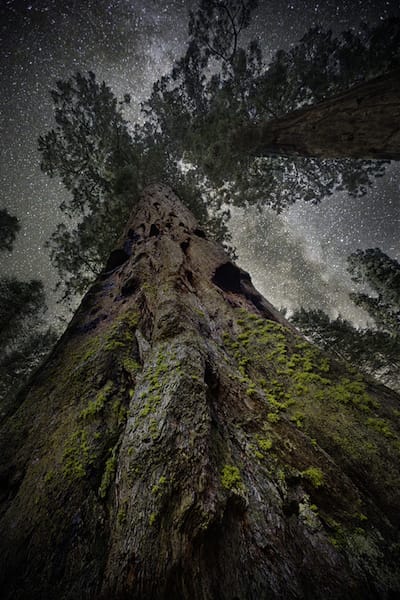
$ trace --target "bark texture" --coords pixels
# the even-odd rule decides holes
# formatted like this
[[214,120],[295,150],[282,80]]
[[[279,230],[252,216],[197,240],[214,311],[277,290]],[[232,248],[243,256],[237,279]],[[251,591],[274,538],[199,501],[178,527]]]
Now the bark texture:
[[233,145],[256,156],[281,155],[297,155],[323,158],[400,159],[400,69],[383,76],[360,84],[348,91],[323,102],[291,113],[284,117],[251,127],[245,127],[234,135]]
[[103,274],[89,291],[56,349],[19,399],[19,406],[2,426],[0,457],[0,534],[1,594],[5,600],[191,599],[198,600],[365,599],[393,599],[399,592],[399,396],[364,379],[348,365],[339,364],[308,344],[253,287],[249,275],[233,264],[219,245],[209,240],[171,190],[157,184],[146,190]]

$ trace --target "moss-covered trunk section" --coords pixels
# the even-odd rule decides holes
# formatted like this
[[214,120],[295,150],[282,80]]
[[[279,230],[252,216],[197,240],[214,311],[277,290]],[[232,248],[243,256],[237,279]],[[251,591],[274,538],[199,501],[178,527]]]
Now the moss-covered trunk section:
[[241,129],[234,134],[233,146],[256,156],[282,155],[287,156],[295,155],[324,158],[390,159],[400,160],[400,69],[383,76],[357,85],[346,92],[312,106],[295,111],[283,117]]
[[220,246],[209,240],[169,188],[152,185],[143,196],[104,272],[84,299],[69,328],[1,430],[0,588],[4,599],[199,599],[357,599],[394,598],[399,592],[399,396],[360,377],[350,366],[335,362],[301,338],[253,287],[249,275],[232,263]]

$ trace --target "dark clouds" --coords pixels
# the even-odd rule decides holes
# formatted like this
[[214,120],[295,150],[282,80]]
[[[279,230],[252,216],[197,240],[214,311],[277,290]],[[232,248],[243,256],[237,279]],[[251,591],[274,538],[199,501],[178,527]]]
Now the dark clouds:
[[[57,79],[67,77],[77,70],[92,70],[109,84],[118,96],[128,91],[134,98],[128,116],[133,120],[139,115],[139,102],[147,96],[154,80],[167,70],[183,48],[186,36],[188,10],[196,5],[195,1],[123,0],[34,0],[30,1],[4,0],[0,4],[0,82],[1,88],[0,203],[20,218],[22,227],[13,256],[3,258],[2,271],[26,278],[34,275],[46,281],[48,290],[54,285],[56,276],[51,266],[44,244],[61,218],[58,208],[65,192],[59,184],[40,173],[36,143],[37,137],[51,126],[52,112],[48,91]],[[257,273],[256,279],[266,296],[279,305],[291,306],[298,302],[317,302],[327,306],[332,302],[342,311],[351,310],[347,298],[348,283],[344,274],[344,256],[353,248],[379,245],[393,255],[398,255],[398,225],[399,173],[397,166],[392,168],[393,175],[380,181],[376,191],[362,200],[352,201],[344,197],[331,198],[320,207],[295,206],[283,216],[265,214],[263,227],[254,225],[253,215],[247,215],[246,235],[239,231],[236,237],[243,260],[250,256],[249,270]],[[309,27],[319,23],[337,31],[353,26],[357,28],[361,20],[374,23],[390,14],[400,14],[399,1],[376,2],[371,0],[342,2],[320,0],[284,2],[273,0],[261,2],[251,32],[259,37],[268,57],[278,48],[291,46]]]

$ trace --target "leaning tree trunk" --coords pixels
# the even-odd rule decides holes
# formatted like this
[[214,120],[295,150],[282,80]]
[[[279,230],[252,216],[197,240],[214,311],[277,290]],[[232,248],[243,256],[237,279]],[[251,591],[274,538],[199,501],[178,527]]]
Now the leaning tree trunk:
[[295,111],[283,117],[252,126],[245,127],[234,133],[232,146],[256,156],[283,155],[289,156],[294,155],[325,158],[400,159],[400,69],[388,74],[360,84],[341,94],[315,105]]
[[145,192],[103,274],[91,288],[57,347],[19,399],[20,404],[1,430],[0,588],[4,599],[146,599],[351,599],[394,598],[399,591],[399,396],[361,377],[348,365],[334,362],[298,334],[252,286],[249,275],[233,264],[220,246],[209,240],[169,188],[154,185]]

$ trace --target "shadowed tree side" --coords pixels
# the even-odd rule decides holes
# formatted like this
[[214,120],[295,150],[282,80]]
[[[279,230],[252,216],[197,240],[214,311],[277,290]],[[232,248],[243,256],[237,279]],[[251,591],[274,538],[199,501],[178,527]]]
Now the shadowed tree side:
[[68,329],[19,402],[19,406],[1,430],[0,472],[1,490],[0,583],[4,599],[192,598],[196,599],[323,598],[370,599],[394,597],[399,591],[399,453],[398,395],[359,376],[350,366],[335,362],[306,342],[252,286],[249,274],[236,267],[218,244],[207,239],[195,220],[170,189],[156,184],[145,191],[100,277],[89,290]]
[[231,142],[233,147],[255,156],[283,155],[290,156],[296,155],[321,158],[339,158],[348,157],[362,159],[400,159],[400,70],[396,70],[383,76],[362,83],[339,95],[309,107],[295,111],[281,118],[253,125],[249,125],[235,132]]

